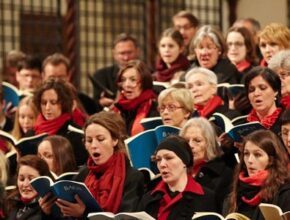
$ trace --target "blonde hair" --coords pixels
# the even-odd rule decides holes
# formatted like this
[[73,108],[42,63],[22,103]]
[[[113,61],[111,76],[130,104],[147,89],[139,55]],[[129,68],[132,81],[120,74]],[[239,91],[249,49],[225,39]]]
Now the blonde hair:
[[258,35],[258,42],[260,43],[261,38],[262,38],[269,42],[275,43],[284,48],[285,49],[290,49],[290,31],[287,26],[277,23],[271,23],[265,27]]
[[7,170],[8,166],[7,165],[7,161],[5,156],[3,152],[1,150],[0,152],[0,180],[3,185],[6,186],[6,185],[8,178],[8,174]]
[[34,114],[36,120],[37,114],[38,116],[38,111],[33,101],[33,98],[31,96],[27,96],[20,100],[15,116],[14,125],[13,129],[11,133],[16,139],[20,139],[23,135],[22,130],[19,123],[19,110],[21,106],[25,106],[25,105],[29,106],[32,110]]

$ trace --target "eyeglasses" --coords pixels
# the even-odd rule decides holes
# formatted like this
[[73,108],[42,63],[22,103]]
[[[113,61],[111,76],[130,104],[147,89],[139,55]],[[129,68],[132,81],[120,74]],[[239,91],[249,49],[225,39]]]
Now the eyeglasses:
[[196,49],[200,51],[204,50],[211,51],[215,50],[218,48],[214,45],[208,45],[205,47],[201,46],[197,46]]
[[284,79],[290,76],[290,71],[285,71],[283,70],[279,72],[279,77],[282,79]]
[[232,47],[233,46],[237,48],[239,48],[245,45],[243,42],[228,42],[227,45],[228,47]]
[[174,104],[171,104],[167,105],[163,105],[159,107],[158,106],[158,110],[161,114],[162,113],[165,111],[166,108],[168,111],[169,112],[173,112],[177,110],[178,109],[183,108],[183,107],[172,105]]

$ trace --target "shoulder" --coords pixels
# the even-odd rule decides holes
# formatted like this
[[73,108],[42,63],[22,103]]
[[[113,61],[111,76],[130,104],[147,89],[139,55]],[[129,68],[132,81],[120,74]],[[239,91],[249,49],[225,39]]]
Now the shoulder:
[[129,161],[126,160],[126,177],[125,182],[127,182],[134,181],[132,182],[139,181],[143,181],[144,178],[142,173],[134,168],[130,165]]
[[94,75],[96,77],[102,75],[103,77],[104,73],[106,75],[112,73],[110,74],[117,73],[119,71],[119,67],[116,65],[112,65],[110,66],[104,67],[100,69],[97,70]]

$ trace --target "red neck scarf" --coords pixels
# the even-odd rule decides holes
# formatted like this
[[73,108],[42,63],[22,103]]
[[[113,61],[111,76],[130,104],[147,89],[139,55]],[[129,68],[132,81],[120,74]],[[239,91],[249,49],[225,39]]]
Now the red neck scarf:
[[247,121],[251,122],[255,121],[259,121],[266,129],[270,129],[274,124],[279,116],[282,110],[281,108],[277,108],[271,115],[266,116],[262,119],[259,118],[257,113],[253,108],[247,117]]
[[59,117],[52,120],[46,120],[41,113],[37,117],[36,122],[34,128],[36,134],[47,133],[50,135],[52,135],[56,134],[61,127],[68,121],[71,119],[71,114],[67,113],[63,113],[63,114],[59,116]]
[[187,59],[183,54],[180,54],[176,60],[171,64],[170,68],[168,68],[164,61],[162,59],[158,59],[156,67],[156,79],[157,81],[166,82],[170,81],[174,76],[175,73],[181,71],[186,70],[190,67],[190,63]]
[[290,95],[289,95],[282,97],[281,101],[281,105],[285,108],[288,109],[290,109]]
[[117,213],[119,210],[122,198],[126,173],[126,160],[125,162],[126,157],[124,153],[114,153],[112,157],[108,161],[101,165],[96,165],[91,157],[88,160],[87,165],[89,172],[84,182],[89,189],[92,194],[97,201],[104,210],[110,212]]
[[87,118],[87,115],[78,108],[75,108],[72,114],[72,119],[75,123],[81,127],[83,127],[84,124]]
[[246,60],[242,61],[240,63],[236,64],[236,66],[239,72],[242,72],[249,67],[250,67],[251,63]]
[[268,64],[264,58],[263,58],[260,63],[260,66],[263,67],[267,67],[268,65]]
[[223,101],[220,97],[215,95],[215,96],[212,97],[204,106],[200,105],[195,105],[195,107],[199,114],[199,116],[203,117],[207,117],[213,113],[216,108],[222,105],[223,105]]
[[118,103],[116,104],[117,108],[120,108],[120,111],[124,110],[128,111],[133,110],[137,110],[136,116],[133,123],[130,134],[132,136],[144,131],[144,129],[140,122],[141,120],[142,119],[146,117],[149,113],[152,105],[152,101],[154,100],[156,96],[153,90],[144,90],[138,97],[132,100],[130,100],[126,99],[121,93]]
[[151,193],[152,195],[156,192],[161,192],[163,193],[163,197],[160,201],[160,205],[158,213],[158,220],[164,220],[168,219],[168,217],[172,209],[172,206],[182,199],[184,192],[188,192],[193,193],[199,195],[199,196],[204,195],[204,192],[202,186],[194,180],[192,176],[188,175],[188,179],[187,184],[183,192],[178,193],[175,197],[171,198],[168,192],[168,188],[166,183],[162,181],[161,181]]
[[[252,186],[256,186],[260,187],[263,185],[269,174],[267,170],[261,170],[263,171],[259,171],[256,175],[249,177],[245,177],[245,173],[243,172],[242,171],[239,175],[239,180],[244,183]],[[258,192],[254,197],[249,199],[244,196],[242,196],[242,201],[252,206],[257,206],[261,201],[260,192]]]

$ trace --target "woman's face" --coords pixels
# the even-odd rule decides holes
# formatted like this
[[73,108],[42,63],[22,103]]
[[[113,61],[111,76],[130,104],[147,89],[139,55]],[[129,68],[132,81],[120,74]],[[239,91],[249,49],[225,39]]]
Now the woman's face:
[[52,146],[50,142],[46,140],[43,140],[38,146],[38,156],[44,160],[45,160],[49,167],[49,169],[55,173],[56,173],[56,170],[54,164],[54,157],[52,149]]
[[157,151],[156,158],[157,166],[160,173],[163,181],[166,183],[171,186],[176,186],[181,178],[185,175],[187,175],[187,171],[185,167],[187,167],[185,165],[179,157],[172,151],[164,149]]
[[249,86],[248,97],[252,106],[258,113],[259,114],[265,116],[267,115],[274,110],[275,110],[276,106],[275,101],[275,97],[277,94],[266,80],[264,80],[262,76],[258,76],[254,78],[250,82]]
[[18,110],[18,119],[21,130],[25,133],[29,130],[33,128],[36,118],[36,116],[33,110],[32,109],[29,105],[21,105]]
[[200,66],[209,69],[211,69],[217,64],[220,53],[221,53],[219,49],[215,44],[212,39],[208,37],[204,37],[199,43],[196,47],[195,50],[196,57],[198,61]]
[[261,38],[260,37],[259,46],[259,47],[263,57],[267,63],[268,63],[273,56],[280,51],[286,48],[280,46],[276,43],[265,40],[267,39]]
[[19,192],[22,198],[26,199],[30,199],[34,198],[37,194],[37,193],[32,187],[30,183],[31,180],[39,176],[40,176],[39,172],[35,169],[29,166],[23,165],[21,165],[19,170],[17,180],[17,184]]
[[174,39],[170,37],[164,37],[160,40],[159,47],[159,52],[162,59],[167,65],[168,66],[170,66],[178,57],[182,52],[182,49]]
[[227,37],[226,42],[228,47],[228,51],[227,55],[231,62],[236,65],[242,61],[246,60],[247,50],[244,38],[241,33],[237,32],[230,32]]
[[45,91],[44,91],[41,97],[41,110],[43,117],[47,120],[52,120],[58,118],[62,113],[62,108],[60,103],[58,99],[58,96],[55,90],[54,89],[50,89]]
[[282,138],[285,146],[286,146],[289,156],[290,154],[290,123],[288,123],[283,125],[282,125],[281,130]]
[[280,69],[276,71],[278,74],[280,78],[281,82],[281,93],[282,97],[285,96],[290,95],[290,71],[285,69],[281,69],[283,68]]
[[183,125],[187,120],[190,114],[191,113],[186,112],[182,106],[181,107],[180,103],[172,98],[171,95],[168,95],[168,96],[164,98],[162,103],[160,104],[159,109],[160,115],[162,119],[164,125],[169,125],[178,127],[182,127]]
[[120,85],[121,83],[121,92],[126,99],[131,100],[136,98],[139,97],[142,92],[141,82],[141,78],[139,72],[134,68],[130,68],[126,70],[122,73]]
[[192,150],[193,154],[194,165],[198,165],[199,164],[203,161],[207,159],[206,156],[206,150],[208,146],[207,142],[202,131],[199,127],[195,126],[190,126],[192,127],[188,127],[185,132],[184,137],[188,142]]
[[269,163],[269,157],[267,153],[261,148],[256,145],[250,141],[249,141],[245,144],[244,155],[244,160],[247,170],[249,176],[252,176],[258,173],[259,171],[266,170],[267,167]]
[[194,104],[204,106],[216,93],[216,85],[209,83],[206,76],[203,74],[197,73],[199,74],[195,74],[188,79],[186,83],[188,89],[191,91],[194,102]]
[[116,146],[118,142],[118,140],[114,140],[111,135],[109,131],[104,127],[101,125],[92,123],[85,130],[85,145],[87,150],[97,166],[105,163],[113,154],[114,153],[114,149]]

